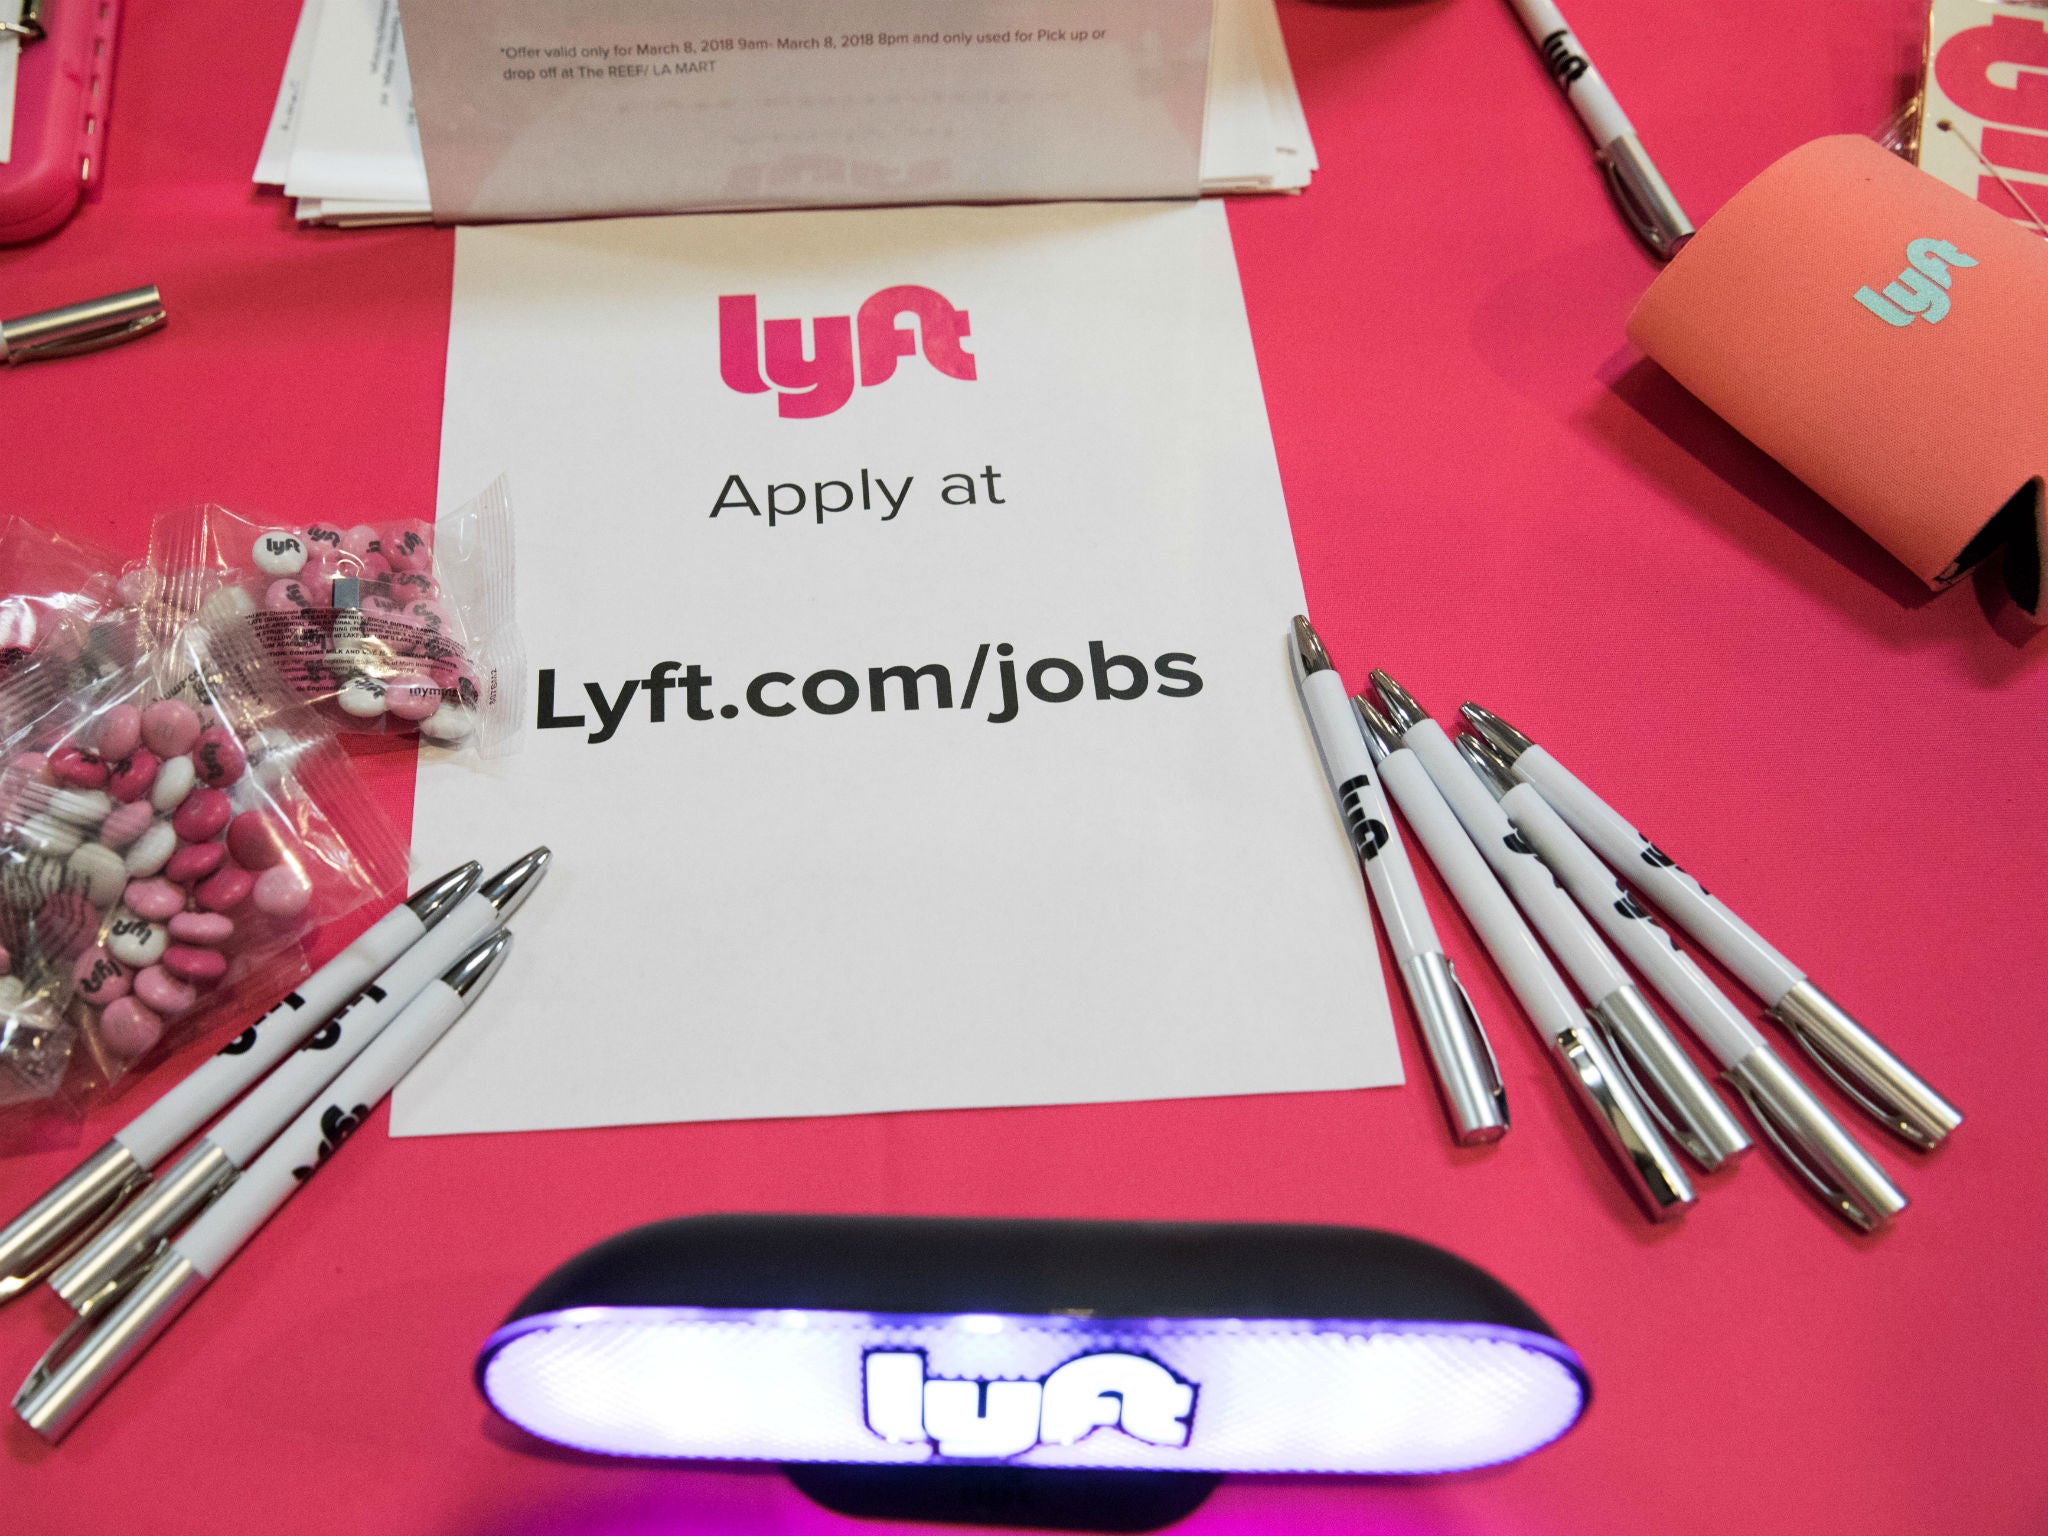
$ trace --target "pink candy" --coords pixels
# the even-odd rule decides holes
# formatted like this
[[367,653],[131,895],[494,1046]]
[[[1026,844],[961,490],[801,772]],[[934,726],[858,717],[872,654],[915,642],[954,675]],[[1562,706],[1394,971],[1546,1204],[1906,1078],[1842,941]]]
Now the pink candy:
[[300,871],[290,864],[280,863],[257,878],[254,888],[254,902],[258,910],[267,915],[284,918],[296,916],[308,905],[312,892],[311,885]]
[[162,872],[165,880],[186,886],[206,878],[219,869],[228,857],[229,850],[219,842],[184,844],[173,854]]
[[[132,803],[120,805],[103,822],[100,829],[100,839],[107,847],[117,850],[126,848],[149,829],[154,819],[153,807],[145,800],[137,800]],[[150,772],[153,779],[154,767]]]
[[399,674],[385,679],[385,701],[387,712],[401,719],[416,722],[431,717],[442,705],[442,691],[431,678],[415,674]]
[[135,998],[162,1017],[177,1017],[190,1010],[198,1001],[195,987],[179,980],[159,963],[145,968],[135,975],[132,985]]
[[282,851],[275,831],[262,813],[257,811],[246,811],[236,816],[228,825],[226,845],[237,863],[247,870],[260,871],[269,869],[282,858]]
[[93,746],[98,756],[105,762],[120,763],[131,757],[140,745],[142,739],[140,710],[129,704],[119,704],[109,707],[98,721],[93,734]]
[[227,959],[219,952],[210,948],[191,946],[172,946],[167,949],[160,962],[163,967],[177,977],[189,982],[209,983],[219,980],[227,971]]
[[81,789],[102,789],[109,783],[110,771],[104,763],[81,752],[75,747],[67,746],[57,749],[48,760],[49,769],[62,784]]
[[126,905],[138,915],[154,921],[162,921],[183,910],[186,898],[185,891],[164,877],[131,881],[127,886],[124,898]]
[[381,554],[381,541],[376,530],[368,525],[357,525],[346,531],[341,540],[342,550],[362,560],[373,554]]
[[419,572],[428,569],[432,560],[431,531],[426,524],[417,520],[407,520],[392,527],[382,542],[382,552],[397,571]]
[[181,840],[188,843],[204,842],[219,836],[227,827],[234,814],[228,796],[219,788],[194,788],[178,804],[171,821],[172,828]]
[[123,802],[141,801],[150,792],[162,761],[153,753],[145,749],[138,749],[129,755],[112,776],[108,788],[114,799]]
[[215,724],[202,732],[193,754],[193,759],[201,782],[218,791],[242,778],[247,766],[245,750],[232,731]]
[[247,871],[229,864],[195,887],[194,898],[202,909],[218,913],[231,911],[249,897],[257,879]]
[[73,970],[79,996],[90,1003],[103,1006],[129,994],[131,980],[130,973],[101,946],[93,946],[81,953]]
[[277,612],[310,609],[317,605],[301,580],[296,578],[285,578],[273,582],[265,592],[263,603],[266,610]]
[[132,1058],[140,1055],[156,1043],[162,1033],[162,1018],[131,996],[122,996],[111,1003],[100,1017],[99,1025],[102,1042],[114,1055],[124,1058]]
[[212,946],[224,943],[233,937],[235,926],[232,920],[220,914],[208,912],[182,912],[170,918],[168,929],[171,938],[184,944]]
[[170,758],[186,754],[198,739],[201,728],[197,713],[183,701],[166,699],[151,704],[141,712],[140,721],[143,741],[159,758]]

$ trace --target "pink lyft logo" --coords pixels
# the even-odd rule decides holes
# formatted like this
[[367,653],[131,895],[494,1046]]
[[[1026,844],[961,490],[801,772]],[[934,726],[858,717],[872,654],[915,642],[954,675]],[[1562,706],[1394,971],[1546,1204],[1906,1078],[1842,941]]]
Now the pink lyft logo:
[[[813,418],[832,414],[850,399],[855,384],[854,349],[855,320],[843,315],[812,319],[812,352],[805,354],[802,319],[759,320],[755,295],[726,295],[719,299],[721,378],[731,390],[752,394],[777,389],[779,414],[786,418]],[[925,358],[941,373],[963,381],[976,379],[976,359],[961,344],[970,331],[969,316],[934,290],[916,285],[897,285],[879,291],[862,304],[858,312],[859,384],[873,387],[894,376],[898,358],[916,355],[921,338]],[[916,318],[915,328],[897,323],[905,315]]]

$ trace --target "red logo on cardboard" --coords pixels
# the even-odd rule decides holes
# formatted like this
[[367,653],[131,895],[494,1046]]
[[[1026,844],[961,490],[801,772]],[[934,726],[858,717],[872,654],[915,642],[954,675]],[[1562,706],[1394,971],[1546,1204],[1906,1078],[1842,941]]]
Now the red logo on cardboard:
[[863,388],[881,384],[894,375],[899,358],[915,356],[920,348],[930,365],[949,378],[974,381],[977,361],[962,345],[970,330],[969,317],[932,288],[901,284],[880,291],[861,304],[857,317],[833,316],[811,319],[811,349],[806,353],[802,319],[759,320],[756,295],[727,295],[719,299],[721,377],[728,387],[743,394],[777,390],[779,414],[786,418],[812,418],[831,414],[850,400],[855,384],[855,341],[858,337],[858,382]]

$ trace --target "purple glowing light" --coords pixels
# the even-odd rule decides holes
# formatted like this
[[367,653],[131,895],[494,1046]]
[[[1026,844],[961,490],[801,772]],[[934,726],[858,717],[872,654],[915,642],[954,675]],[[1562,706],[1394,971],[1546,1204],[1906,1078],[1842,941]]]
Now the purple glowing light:
[[1413,1322],[1190,1319],[1092,1319],[1057,1316],[921,1315],[589,1306],[522,1318],[488,1340],[479,1374],[485,1394],[502,1415],[540,1437],[598,1453],[639,1456],[906,1464],[975,1459],[1026,1466],[1352,1474],[1449,1472],[1518,1458],[1560,1436],[1582,1413],[1587,1394],[1575,1354],[1550,1336],[1497,1325]]

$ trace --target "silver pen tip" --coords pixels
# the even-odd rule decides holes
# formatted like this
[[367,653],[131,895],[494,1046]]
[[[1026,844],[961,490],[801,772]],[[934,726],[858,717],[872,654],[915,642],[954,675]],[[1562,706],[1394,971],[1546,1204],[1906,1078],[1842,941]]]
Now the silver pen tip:
[[1480,780],[1498,800],[1516,785],[1510,766],[1492,746],[1482,738],[1469,732],[1461,732],[1454,741],[1461,754]]
[[1530,739],[1496,714],[1469,700],[1461,708],[1461,715],[1469,726],[1475,731],[1510,764],[1535,745]]
[[482,876],[481,864],[472,860],[450,871],[407,897],[406,904],[426,927],[430,928],[451,908],[474,890]]
[[1326,650],[1317,633],[1306,616],[1296,615],[1292,621],[1293,635],[1304,674],[1333,669]]
[[503,963],[512,943],[512,933],[501,929],[469,951],[439,978],[459,995],[466,997],[486,985]]
[[496,908],[501,922],[508,921],[544,876],[552,860],[551,850],[541,845],[482,882],[476,891]]
[[1371,680],[1385,707],[1385,714],[1402,734],[1429,718],[1427,714],[1407,691],[1383,669],[1374,669],[1371,674]]
[[1374,704],[1363,694],[1352,696],[1353,710],[1373,761],[1378,764],[1400,748],[1399,735]]

